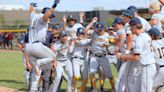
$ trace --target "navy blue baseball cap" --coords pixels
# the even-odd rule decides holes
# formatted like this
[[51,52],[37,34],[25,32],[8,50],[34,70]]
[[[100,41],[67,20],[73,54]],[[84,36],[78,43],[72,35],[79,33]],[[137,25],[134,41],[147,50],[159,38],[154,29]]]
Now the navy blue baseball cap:
[[51,28],[57,30],[61,27],[59,25],[55,25]]
[[124,11],[123,10],[122,16],[125,16],[134,17],[134,12],[132,10],[128,9]]
[[134,12],[138,12],[138,11],[137,7],[136,7],[132,5],[133,6],[129,6],[128,9],[132,10]]
[[131,18],[129,24],[132,25],[142,24],[139,18]]
[[95,30],[104,30],[105,28],[105,27],[104,23],[100,22],[96,22],[95,25]]
[[84,28],[81,27],[77,29],[77,34],[84,34]]
[[114,26],[116,24],[123,23],[123,19],[121,17],[117,17],[113,20],[115,21],[111,24]]
[[161,33],[160,33],[159,29],[152,27],[154,28],[151,28],[148,32],[149,34],[153,34],[155,36],[160,36]]
[[67,23],[69,20],[73,20],[76,21],[76,19],[73,15],[69,15],[67,18]]
[[61,31],[59,35],[60,37],[67,36],[69,35],[67,31]]
[[107,29],[108,31],[113,30],[113,27],[111,26],[110,25]]

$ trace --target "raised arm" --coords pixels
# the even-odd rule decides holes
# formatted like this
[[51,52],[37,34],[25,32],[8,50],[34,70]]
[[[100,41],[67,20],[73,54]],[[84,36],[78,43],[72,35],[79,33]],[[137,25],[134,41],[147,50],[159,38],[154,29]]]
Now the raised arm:
[[29,10],[28,10],[30,13],[35,12],[35,8],[34,3],[31,3],[29,7]]
[[85,12],[80,12],[79,14],[80,18],[80,22],[83,26],[84,23],[83,18],[85,14],[83,13]]
[[63,29],[66,30],[67,23],[67,19],[65,14],[62,19],[63,23]]
[[94,17],[91,22],[86,26],[88,27],[86,27],[84,32],[87,33],[88,33],[88,31],[94,24],[95,23],[99,20],[98,19],[97,17]]

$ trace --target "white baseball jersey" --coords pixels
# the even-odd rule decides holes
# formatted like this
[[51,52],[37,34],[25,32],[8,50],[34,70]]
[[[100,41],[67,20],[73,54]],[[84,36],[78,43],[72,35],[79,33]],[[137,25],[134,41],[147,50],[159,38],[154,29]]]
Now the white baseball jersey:
[[70,34],[74,35],[73,36],[73,38],[77,38],[76,33],[77,33],[77,29],[80,28],[85,28],[81,25],[83,24],[77,23],[76,24],[75,23],[73,27],[70,27],[68,26],[67,25],[66,30],[70,32]]
[[125,30],[126,34],[132,34],[131,30],[130,29],[129,23],[126,23],[124,27],[125,27]]
[[30,23],[29,34],[29,38],[28,36],[29,40],[29,44],[30,43],[34,42],[35,34],[35,28],[37,20],[38,17],[44,15],[42,14],[38,14],[34,11],[33,11],[30,16]]
[[164,17],[164,13],[161,11],[160,13],[154,14],[153,14],[151,19],[153,19],[157,20],[157,24],[155,25],[152,26],[156,28],[159,29],[160,33],[162,30],[162,26],[161,21]]
[[79,42],[75,45],[74,50],[72,57],[77,57],[84,58],[86,55],[86,49],[89,44],[89,42],[92,40],[90,39],[81,39],[83,40],[79,40]]
[[153,53],[151,50],[151,40],[150,36],[146,33],[140,33],[142,34],[138,35],[135,41],[134,46],[133,53],[135,54],[139,54],[140,56],[140,60],[139,60],[142,65],[147,65],[155,63],[155,61]]
[[143,18],[139,16],[138,17],[140,20],[143,26],[143,30],[146,32],[150,30],[151,28],[151,26],[148,22],[148,21]]
[[106,54],[107,52],[106,46],[103,45],[110,43],[109,42],[109,37],[108,33],[105,32],[103,35],[98,35],[98,33],[94,31],[92,35],[91,45],[92,53],[97,54]]
[[163,39],[157,40],[153,40],[152,43],[153,48],[154,52],[154,55],[157,62],[157,64],[162,65],[164,65],[164,37]]
[[121,39],[121,43],[122,45],[120,49],[123,54],[125,52],[126,44],[125,45],[126,39],[126,33],[124,28],[120,30],[119,30],[115,33],[117,33],[117,36],[122,35],[124,35],[124,39]]
[[54,44],[55,49],[56,53],[56,59],[59,61],[61,61],[69,59],[69,54],[68,56],[69,52],[72,52],[73,47],[72,49],[71,47],[70,49],[69,42],[65,43],[66,44],[61,43],[60,39],[59,41]]
[[35,29],[35,37],[34,41],[36,41],[45,42],[46,40],[46,36],[48,29],[48,22],[44,22],[43,17],[43,13],[41,16],[37,16],[36,20]]

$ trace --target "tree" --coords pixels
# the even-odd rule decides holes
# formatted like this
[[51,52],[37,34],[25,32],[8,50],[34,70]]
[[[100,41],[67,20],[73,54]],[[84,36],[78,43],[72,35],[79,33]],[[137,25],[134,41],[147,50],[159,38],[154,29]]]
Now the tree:
[[16,19],[18,20],[14,20],[16,21],[14,22],[17,27],[18,30],[22,24],[23,26],[24,21],[20,19]]
[[105,18],[105,22],[106,26],[111,26],[113,21],[113,19],[111,18],[107,18],[106,20]]
[[0,27],[2,30],[5,23],[5,19],[3,15],[1,13],[0,16]]

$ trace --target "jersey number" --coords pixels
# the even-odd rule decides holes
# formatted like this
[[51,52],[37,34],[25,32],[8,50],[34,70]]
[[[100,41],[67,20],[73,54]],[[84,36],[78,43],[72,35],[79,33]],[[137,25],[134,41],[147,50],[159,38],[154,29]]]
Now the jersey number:
[[159,58],[163,58],[164,56],[164,47],[160,48],[157,49],[159,54]]

